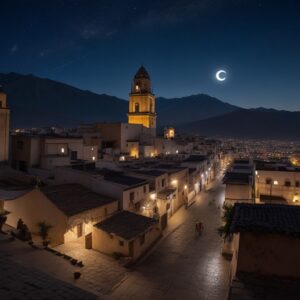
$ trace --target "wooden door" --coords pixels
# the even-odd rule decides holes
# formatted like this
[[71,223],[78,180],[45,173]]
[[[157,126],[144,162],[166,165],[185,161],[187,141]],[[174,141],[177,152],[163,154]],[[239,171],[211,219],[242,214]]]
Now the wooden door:
[[92,249],[92,233],[89,233],[89,234],[85,236],[85,248],[88,249]]

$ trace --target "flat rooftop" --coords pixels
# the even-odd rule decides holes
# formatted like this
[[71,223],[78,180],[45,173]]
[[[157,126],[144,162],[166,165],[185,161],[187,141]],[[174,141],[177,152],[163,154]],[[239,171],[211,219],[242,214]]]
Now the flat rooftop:
[[34,182],[30,182],[29,180],[25,181],[9,176],[0,176],[0,189],[10,191],[15,191],[26,190],[34,188]]
[[265,203],[272,203],[276,204],[274,203],[283,204],[287,204],[287,200],[284,197],[272,195],[268,195],[260,194],[260,201],[261,201]]
[[76,215],[76,214],[99,207],[103,206],[110,203],[117,201],[117,200],[111,198],[94,192],[86,188],[79,184],[61,184],[63,185],[49,186],[45,187],[41,189],[42,191],[55,206],[68,216]]
[[235,203],[233,210],[233,216],[232,221],[230,225],[230,233],[251,231],[252,232],[279,233],[287,235],[300,236],[300,206],[287,205],[281,204],[253,204]]
[[158,193],[157,197],[160,199],[168,200],[170,196],[171,196],[176,192],[176,188],[168,187],[162,190]]
[[141,234],[145,232],[158,222],[151,218],[127,211],[124,211],[117,213],[105,220],[94,225],[95,227],[104,231],[110,234],[114,234],[126,240],[131,240]]
[[226,173],[223,179],[223,183],[225,184],[242,185],[247,185],[251,183],[251,174],[247,173],[231,172],[226,172]]
[[103,176],[105,180],[109,181],[122,185],[129,187],[132,187],[147,184],[148,182],[147,180],[130,176],[119,174],[120,175],[114,174],[107,174]]
[[207,160],[207,156],[203,155],[191,155],[186,159],[185,158],[184,162],[201,162]]
[[256,170],[259,171],[270,171],[293,172],[300,172],[300,168],[293,167],[289,166],[277,166],[273,164],[256,164]]
[[90,169],[92,170],[87,170],[89,173],[94,174],[102,175],[104,180],[110,181],[127,187],[132,187],[147,184],[148,182],[147,180],[126,175],[121,171],[116,171],[105,169]]
[[139,170],[134,172],[136,173],[149,176],[152,177],[156,177],[166,174],[166,172],[159,170],[154,170],[150,169],[152,170]]
[[233,162],[233,164],[250,164],[250,160],[248,159],[235,159]]

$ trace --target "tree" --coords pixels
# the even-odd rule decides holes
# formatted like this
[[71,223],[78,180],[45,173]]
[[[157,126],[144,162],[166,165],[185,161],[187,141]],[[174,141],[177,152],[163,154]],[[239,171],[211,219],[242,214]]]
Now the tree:
[[222,238],[223,237],[225,240],[228,235],[229,235],[229,231],[231,223],[233,216],[233,206],[231,205],[225,205],[224,203],[223,210],[224,210],[223,213],[222,220],[224,223],[224,225],[218,228],[218,232]]
[[49,229],[51,229],[53,226],[49,224],[48,224],[44,221],[38,223],[39,231],[39,235],[42,237],[43,241],[46,241],[47,237],[48,237]]
[[0,209],[0,232],[2,232],[2,228],[5,223],[7,219],[7,214],[9,214],[9,212],[3,209]]

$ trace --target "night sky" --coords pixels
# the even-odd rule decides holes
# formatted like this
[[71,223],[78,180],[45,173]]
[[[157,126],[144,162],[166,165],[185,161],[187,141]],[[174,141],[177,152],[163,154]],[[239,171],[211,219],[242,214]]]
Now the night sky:
[[[154,91],[157,96],[178,97],[201,93],[206,93],[227,102],[244,107],[269,107],[292,110],[300,110],[300,0],[198,0],[158,0],[146,1],[106,0],[59,1],[55,0],[20,1],[10,0],[1,2],[0,10],[1,14],[0,23],[1,34],[0,51],[0,72],[15,72],[40,76],[60,81],[99,93],[106,93],[127,99],[132,77],[141,64],[147,68],[152,78]],[[229,77],[223,83],[215,81],[214,74],[219,69],[226,69]]]

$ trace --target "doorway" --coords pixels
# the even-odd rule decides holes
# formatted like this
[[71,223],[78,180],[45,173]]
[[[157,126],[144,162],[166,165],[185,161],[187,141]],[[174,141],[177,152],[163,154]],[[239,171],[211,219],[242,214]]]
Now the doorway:
[[90,233],[86,235],[85,238],[85,248],[88,249],[92,249],[92,233]]

